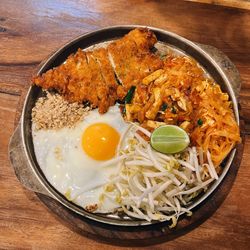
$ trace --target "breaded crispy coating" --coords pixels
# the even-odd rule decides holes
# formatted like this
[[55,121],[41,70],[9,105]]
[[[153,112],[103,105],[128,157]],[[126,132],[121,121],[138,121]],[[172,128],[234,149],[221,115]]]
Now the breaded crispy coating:
[[121,85],[119,88],[118,95],[119,99],[125,98],[124,97],[131,86],[137,86],[141,82],[143,78],[150,74],[152,72],[162,67],[163,64],[159,57],[152,53],[150,50],[154,45],[158,41],[153,33],[145,29],[135,29],[122,38],[112,43],[108,47],[108,51],[110,60],[114,69],[116,75]]
[[146,29],[134,29],[122,38],[117,40],[109,45],[107,49],[105,48],[96,49],[92,51],[82,51],[80,48],[76,53],[69,56],[65,63],[48,71],[40,76],[33,77],[33,83],[45,89],[55,89],[66,98],[69,102],[89,102],[94,107],[98,107],[100,113],[105,113],[109,107],[113,105],[117,99],[122,100],[131,86],[135,86],[142,81],[143,78],[152,72],[162,67],[163,63],[160,58],[151,52],[150,50],[157,41],[156,37],[153,32]]
[[[45,89],[55,89],[66,98],[69,102],[85,102],[87,101],[91,103],[93,107],[98,107],[100,113],[105,113],[108,109],[108,107],[114,105],[116,99],[116,91],[117,85],[114,77],[111,77],[113,73],[112,68],[105,66],[105,60],[108,60],[107,54],[99,52],[99,62],[95,57],[93,51],[85,52],[79,49],[76,54],[69,56],[65,63],[47,72],[41,76],[35,77],[32,81],[37,85]],[[103,75],[103,74],[105,74],[105,79]],[[98,56],[98,51],[96,53]]]

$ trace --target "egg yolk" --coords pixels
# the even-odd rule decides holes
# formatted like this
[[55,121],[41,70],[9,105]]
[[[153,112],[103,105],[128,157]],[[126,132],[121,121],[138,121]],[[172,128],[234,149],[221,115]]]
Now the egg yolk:
[[117,146],[119,142],[120,136],[118,132],[112,127],[107,124],[103,123],[97,123],[90,125],[84,132],[82,138],[82,147],[86,154],[90,157],[96,160],[102,161],[104,160],[108,160],[115,156]]

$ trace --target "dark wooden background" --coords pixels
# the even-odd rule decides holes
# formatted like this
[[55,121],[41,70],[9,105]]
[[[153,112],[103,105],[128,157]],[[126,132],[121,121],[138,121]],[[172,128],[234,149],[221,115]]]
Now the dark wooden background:
[[[221,1],[222,5],[237,6],[233,7],[199,3],[195,1],[153,1],[149,0],[139,1],[124,0],[100,1],[76,1],[56,0],[52,1],[32,0],[15,1],[11,0],[1,0],[0,5],[0,249],[25,249],[29,248],[40,249],[118,249],[118,247],[100,243],[82,236],[70,230],[57,219],[39,200],[35,194],[24,189],[17,180],[8,160],[8,142],[15,125],[16,111],[20,110],[21,100],[29,84],[30,79],[39,63],[52,52],[71,39],[86,32],[110,25],[129,24],[137,24],[153,26],[169,30],[196,42],[215,46],[227,54],[237,67],[241,75],[242,80],[241,99],[242,115],[246,124],[246,136],[245,147],[242,162],[238,173],[229,195],[213,216],[200,226],[187,234],[171,241],[151,247],[147,249],[198,249],[202,247],[208,249],[250,249],[250,134],[250,14],[249,1]],[[206,2],[220,2],[218,1],[202,1]]]

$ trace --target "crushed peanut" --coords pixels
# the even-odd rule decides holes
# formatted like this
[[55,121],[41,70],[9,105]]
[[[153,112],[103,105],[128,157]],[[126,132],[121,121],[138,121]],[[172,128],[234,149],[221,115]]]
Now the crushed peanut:
[[77,103],[70,103],[63,98],[63,97],[58,94],[52,94],[47,91],[47,96],[39,98],[36,103],[32,110],[32,121],[35,125],[35,130],[46,129],[60,129],[66,127],[71,128],[75,126],[77,122],[81,120],[87,114],[91,107],[85,107],[81,104]]

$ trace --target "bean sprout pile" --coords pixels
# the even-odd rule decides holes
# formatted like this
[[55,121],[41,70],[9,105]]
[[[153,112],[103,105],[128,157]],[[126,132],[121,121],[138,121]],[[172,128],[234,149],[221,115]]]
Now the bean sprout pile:
[[[118,163],[118,172],[110,177],[110,182],[104,187],[104,192],[100,197],[100,203],[104,199],[108,198],[120,205],[119,211],[123,211],[126,214],[131,217],[149,221],[172,221],[171,227],[175,227],[180,214],[186,213],[189,217],[192,213],[187,207],[191,202],[192,199],[202,192],[206,190],[211,182],[218,178],[218,176],[208,151],[205,155],[202,150],[195,147],[188,147],[185,151],[178,154],[168,155],[157,152],[151,147],[149,141],[144,138],[149,138],[151,133],[138,125],[133,123],[128,130],[123,136],[119,149],[117,157],[110,161]],[[107,162],[107,166],[112,162]]]

